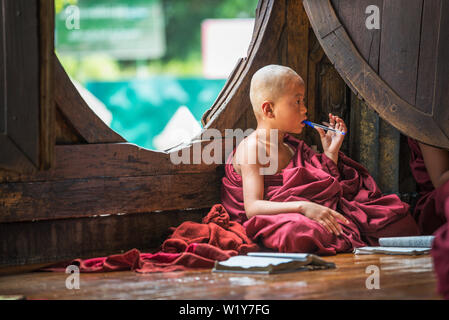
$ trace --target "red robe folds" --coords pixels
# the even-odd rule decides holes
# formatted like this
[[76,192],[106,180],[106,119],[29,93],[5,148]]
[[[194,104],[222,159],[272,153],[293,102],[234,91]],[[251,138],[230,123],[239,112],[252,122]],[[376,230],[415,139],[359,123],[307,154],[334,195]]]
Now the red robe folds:
[[41,269],[41,271],[58,271],[63,272],[68,265],[75,265],[79,267],[80,272],[103,272],[129,270],[134,270],[140,273],[145,273],[179,271],[187,270],[193,268],[212,268],[217,260],[222,261],[236,255],[259,250],[258,246],[247,237],[243,226],[230,220],[230,217],[221,204],[215,204],[203,219],[201,223],[186,221],[176,228],[171,236],[163,242],[161,251],[156,253],[142,253],[136,249],[130,250],[126,253],[82,260],[78,259],[63,262]]
[[324,154],[317,154],[303,142],[287,134],[284,141],[292,146],[296,151],[290,163],[278,174],[264,176],[264,199],[272,201],[294,201],[305,200],[326,206],[342,214],[350,221],[349,225],[341,223],[343,233],[339,236],[330,233],[319,224],[299,213],[289,213],[273,215],[257,215],[248,220],[244,211],[242,177],[233,170],[231,154],[225,166],[225,176],[222,181],[222,203],[233,220],[243,223],[249,237],[255,241],[261,242],[267,248],[282,252],[303,252],[330,255],[339,252],[351,252],[353,248],[368,245],[378,245],[378,237],[419,235],[417,225],[408,211],[410,206],[403,202],[395,195],[383,195],[366,169],[340,152],[338,166]]

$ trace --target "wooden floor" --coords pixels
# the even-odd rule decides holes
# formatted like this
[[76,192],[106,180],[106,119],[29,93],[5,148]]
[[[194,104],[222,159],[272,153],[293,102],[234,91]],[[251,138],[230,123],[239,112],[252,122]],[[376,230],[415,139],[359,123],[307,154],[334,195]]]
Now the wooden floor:
[[[220,273],[213,273],[209,270],[204,270],[151,274],[141,274],[131,271],[91,274],[80,273],[80,290],[70,290],[65,287],[67,273],[36,272],[4,276],[0,276],[0,295],[23,295],[27,299],[186,299],[237,299],[248,299],[252,300],[279,299],[291,300],[298,299],[441,299],[436,292],[436,282],[430,255],[416,256],[364,255],[341,254],[323,258],[336,263],[337,269],[288,273],[273,275],[259,275]],[[379,289],[367,289],[366,284],[367,278],[373,273],[365,273],[369,265],[380,267]]]

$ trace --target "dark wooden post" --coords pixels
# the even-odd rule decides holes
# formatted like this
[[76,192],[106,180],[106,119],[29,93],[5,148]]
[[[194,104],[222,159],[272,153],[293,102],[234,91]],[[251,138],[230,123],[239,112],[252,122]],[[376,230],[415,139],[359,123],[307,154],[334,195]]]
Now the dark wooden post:
[[54,7],[53,1],[41,0],[0,0],[0,21],[2,28],[0,35],[0,108],[0,168],[6,169],[23,173],[28,173],[50,168],[54,161],[54,124],[55,112],[53,95]]

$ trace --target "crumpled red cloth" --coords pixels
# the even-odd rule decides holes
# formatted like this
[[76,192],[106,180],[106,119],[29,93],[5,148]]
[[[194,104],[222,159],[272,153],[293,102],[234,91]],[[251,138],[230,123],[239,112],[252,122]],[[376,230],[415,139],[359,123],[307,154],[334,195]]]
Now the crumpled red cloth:
[[413,216],[417,222],[421,234],[426,235],[432,234],[447,221],[443,210],[437,210],[436,191],[427,172],[422,154],[417,141],[408,137],[408,142],[410,149],[410,167],[414,178],[417,184],[417,188],[419,193],[419,198],[413,212]]
[[215,204],[203,219],[202,223],[188,221],[175,228],[171,236],[163,242],[161,251],[156,253],[142,253],[135,248],[125,253],[89,259],[77,259],[67,262],[63,262],[41,269],[41,271],[64,271],[68,265],[77,265],[81,272],[101,272],[131,270],[141,273],[147,273],[177,271],[187,270],[193,268],[212,268],[217,260],[222,261],[239,254],[244,254],[251,251],[257,251],[259,247],[246,236],[244,228],[240,224],[229,220],[229,215],[221,204]]
[[341,252],[351,252],[353,248],[369,245],[378,245],[378,237],[419,235],[416,223],[409,212],[409,205],[401,201],[397,195],[383,195],[373,179],[365,168],[340,152],[338,166],[324,154],[318,154],[303,142],[286,133],[284,141],[293,147],[296,151],[288,166],[276,175],[264,175],[264,199],[272,201],[309,201],[326,206],[342,214],[350,221],[349,225],[340,222],[344,234],[337,236],[330,233],[315,221],[299,213],[289,213],[273,215],[257,215],[248,220],[244,211],[242,179],[232,166],[233,152],[229,157],[225,166],[225,176],[222,180],[221,202],[230,215],[231,219],[243,224],[249,237],[254,241],[272,250],[283,252],[296,252],[313,253],[321,255],[331,255]]
[[230,221],[229,215],[225,209],[221,204],[216,204],[212,209],[207,216],[204,217],[201,224],[189,221],[183,223],[175,229],[172,235],[169,239],[165,240],[162,246],[162,251],[170,253],[177,252],[182,252],[186,250],[188,246],[194,243],[207,243],[208,245],[216,247],[226,251],[231,256],[239,254],[245,254],[251,251],[256,251],[259,247],[249,239],[243,226],[235,221]]

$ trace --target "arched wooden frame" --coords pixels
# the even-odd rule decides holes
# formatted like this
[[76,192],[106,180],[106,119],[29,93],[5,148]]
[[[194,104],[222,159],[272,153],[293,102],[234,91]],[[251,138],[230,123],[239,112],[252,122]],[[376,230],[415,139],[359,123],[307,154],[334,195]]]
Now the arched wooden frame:
[[[380,116],[404,134],[428,144],[449,149],[449,139],[445,132],[448,128],[441,128],[436,123],[435,114],[422,112],[399,96],[370,66],[359,53],[335,13],[330,0],[304,0],[304,6],[313,28],[321,45],[337,70],[350,88],[364,99],[370,107],[374,109]],[[448,113],[440,112],[440,116]],[[442,49],[448,46],[443,44]],[[444,12],[444,7],[440,10]]]

